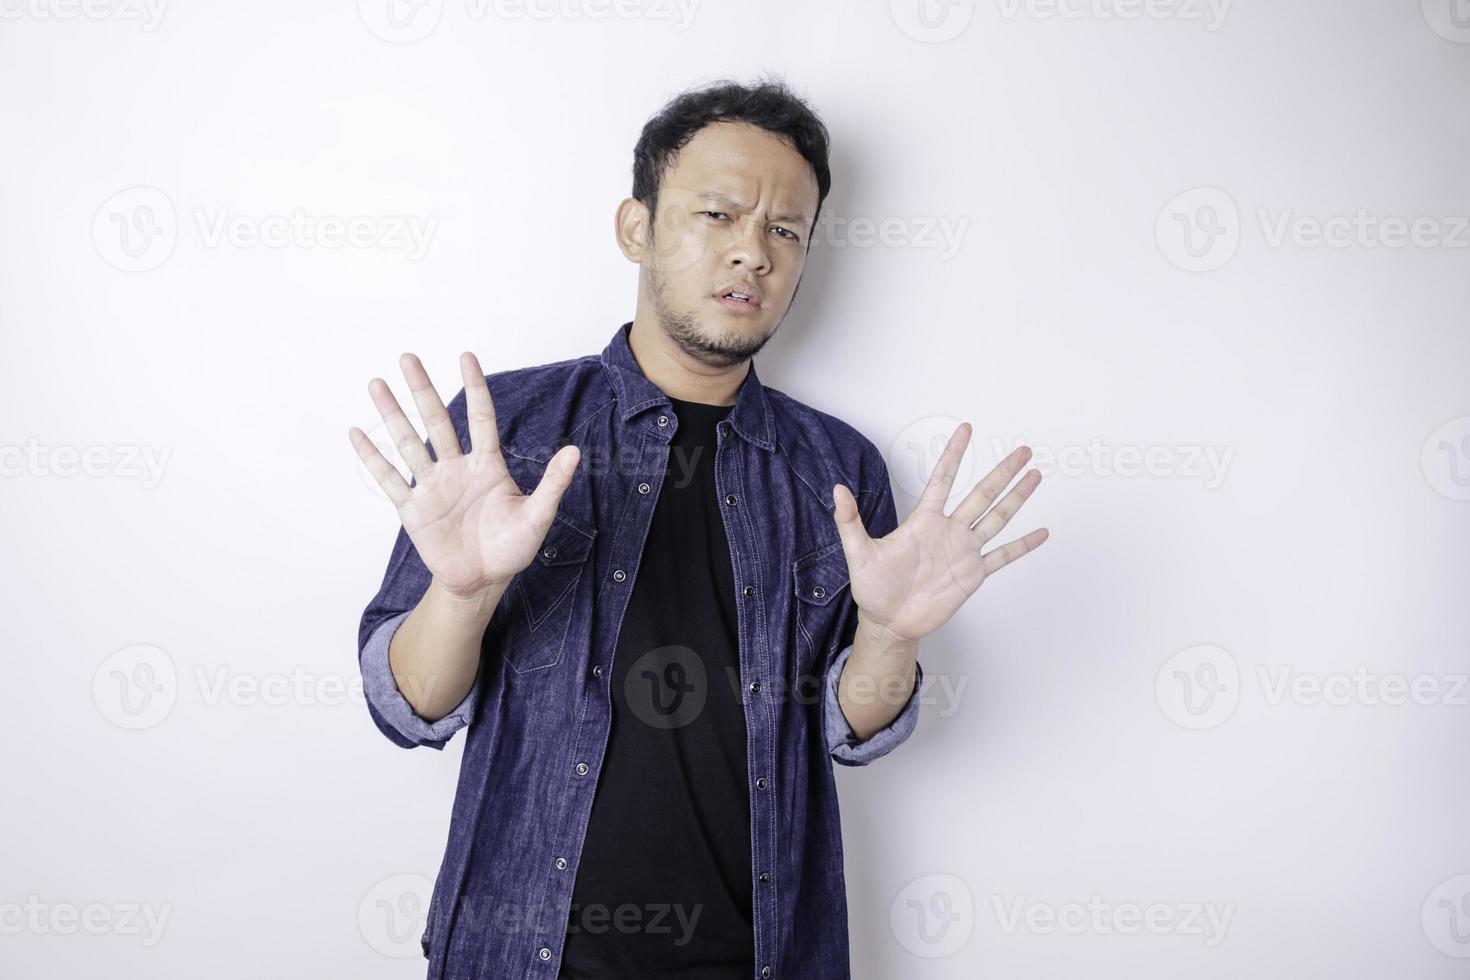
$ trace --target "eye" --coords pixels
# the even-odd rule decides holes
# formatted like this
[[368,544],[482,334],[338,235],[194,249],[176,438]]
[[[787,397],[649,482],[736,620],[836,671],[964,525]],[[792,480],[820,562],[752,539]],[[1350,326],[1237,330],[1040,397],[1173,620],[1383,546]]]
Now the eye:
[[724,217],[728,217],[724,212],[712,211],[703,211],[699,213],[706,215]]
[[778,226],[774,230],[791,240],[795,241],[799,240],[799,236],[787,229]]

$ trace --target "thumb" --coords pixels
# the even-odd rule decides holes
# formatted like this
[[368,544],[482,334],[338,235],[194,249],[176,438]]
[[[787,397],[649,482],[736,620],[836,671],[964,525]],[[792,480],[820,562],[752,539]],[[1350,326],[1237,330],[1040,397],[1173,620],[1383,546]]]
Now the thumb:
[[571,481],[580,460],[580,451],[573,443],[556,452],[548,462],[542,477],[527,502],[536,518],[537,526],[549,527],[554,517],[561,498]]
[[859,555],[871,540],[862,522],[858,505],[854,496],[845,485],[840,483],[833,486],[834,511],[833,516],[845,553],[850,559]]

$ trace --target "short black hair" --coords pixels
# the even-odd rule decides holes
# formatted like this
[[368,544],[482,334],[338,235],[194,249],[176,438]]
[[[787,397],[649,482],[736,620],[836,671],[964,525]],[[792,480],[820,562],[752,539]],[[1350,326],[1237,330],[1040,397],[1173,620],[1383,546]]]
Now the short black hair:
[[828,131],[816,112],[779,77],[772,76],[748,85],[727,78],[686,90],[664,105],[644,126],[634,150],[632,197],[644,203],[652,214],[657,214],[657,194],[663,175],[677,153],[704,126],[719,121],[740,121],[763,129],[788,141],[813,169],[818,188],[818,202],[813,224],[831,187]]

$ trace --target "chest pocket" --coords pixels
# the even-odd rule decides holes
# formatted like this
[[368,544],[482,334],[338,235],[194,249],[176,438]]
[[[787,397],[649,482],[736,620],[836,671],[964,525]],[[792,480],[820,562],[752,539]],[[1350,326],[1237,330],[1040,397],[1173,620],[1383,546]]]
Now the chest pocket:
[[820,647],[825,641],[837,639],[828,635],[844,605],[840,595],[849,583],[849,571],[840,540],[819,548],[793,562],[793,573],[799,649],[795,668],[798,675],[813,674],[826,664],[817,654],[826,652]]
[[509,614],[502,645],[504,657],[517,672],[546,668],[559,663],[568,644],[568,634],[575,610],[575,592],[588,563],[596,530],[577,527],[558,513],[553,521],[535,559],[508,586],[506,598]]

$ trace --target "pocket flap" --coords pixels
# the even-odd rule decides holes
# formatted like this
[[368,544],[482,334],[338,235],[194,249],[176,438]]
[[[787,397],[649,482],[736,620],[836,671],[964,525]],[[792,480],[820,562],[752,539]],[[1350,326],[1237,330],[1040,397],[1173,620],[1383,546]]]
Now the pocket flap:
[[795,596],[803,602],[819,605],[827,605],[849,583],[849,571],[840,540],[795,561],[793,569]]
[[540,546],[535,561],[544,566],[556,566],[584,562],[590,553],[596,530],[591,528],[584,528],[563,515],[557,514]]

